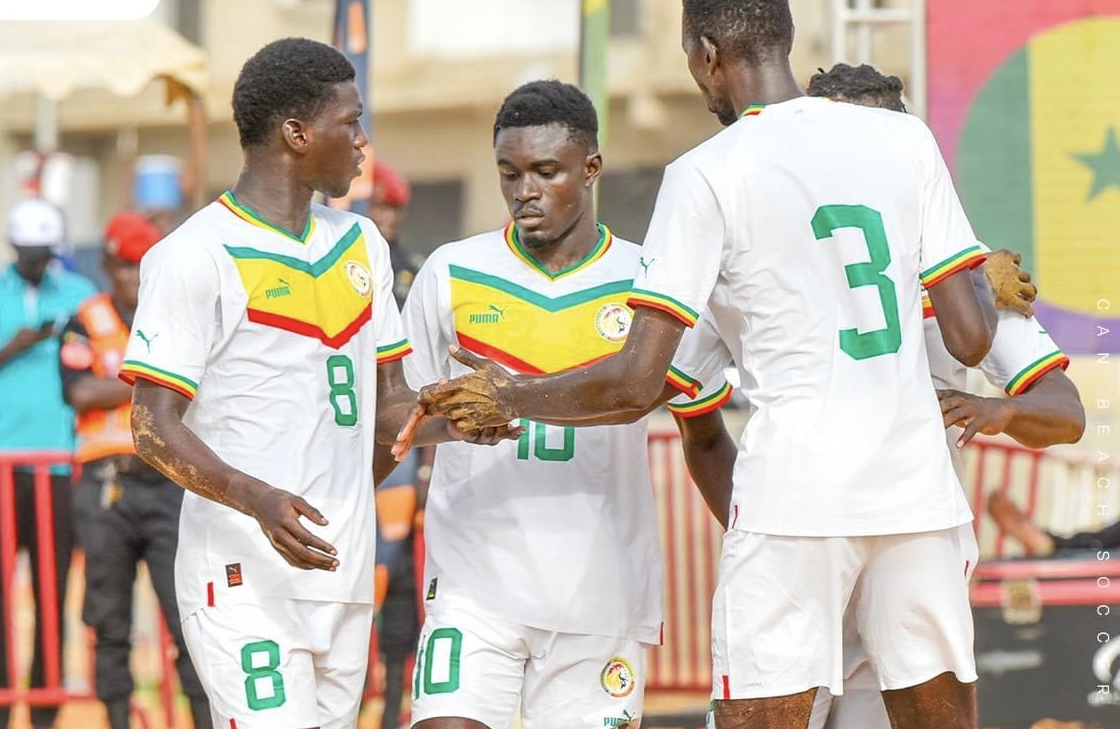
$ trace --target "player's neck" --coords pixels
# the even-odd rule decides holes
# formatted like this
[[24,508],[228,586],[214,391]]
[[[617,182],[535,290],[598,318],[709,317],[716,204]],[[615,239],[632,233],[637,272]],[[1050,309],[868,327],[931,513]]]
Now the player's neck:
[[313,192],[310,188],[295,183],[286,170],[276,169],[274,165],[247,157],[245,166],[232,190],[238,203],[250,209],[268,223],[298,237],[305,231],[310,212],[310,204]]
[[737,115],[741,115],[751,105],[778,103],[803,96],[803,92],[788,64],[766,64],[760,66],[745,68],[739,73],[730,76],[730,98]]
[[586,258],[600,239],[600,231],[594,216],[588,215],[579,220],[576,224],[557,240],[542,246],[523,246],[526,252],[543,268],[551,273],[557,273],[571,267]]

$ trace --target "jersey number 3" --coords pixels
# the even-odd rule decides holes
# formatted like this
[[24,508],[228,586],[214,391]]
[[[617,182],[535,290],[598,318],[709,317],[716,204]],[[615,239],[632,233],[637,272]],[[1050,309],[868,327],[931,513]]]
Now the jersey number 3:
[[832,239],[834,231],[844,228],[856,228],[861,231],[870,256],[870,261],[849,264],[844,267],[849,288],[873,286],[877,289],[886,324],[884,328],[866,332],[853,328],[841,330],[839,334],[840,349],[857,361],[894,353],[900,349],[902,339],[896,287],[893,281],[883,273],[892,260],[881,215],[877,210],[861,205],[829,205],[818,208],[812,220],[812,228],[817,240]]

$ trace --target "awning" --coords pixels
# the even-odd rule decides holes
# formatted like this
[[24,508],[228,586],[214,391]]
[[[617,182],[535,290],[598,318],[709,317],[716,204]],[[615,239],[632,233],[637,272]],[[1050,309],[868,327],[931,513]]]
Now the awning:
[[162,23],[149,19],[121,22],[0,22],[0,95],[32,91],[58,102],[77,89],[102,88],[121,96],[132,96],[139,93],[158,77],[169,81],[169,92],[175,96],[177,87],[200,93],[205,90],[207,82],[207,54]]

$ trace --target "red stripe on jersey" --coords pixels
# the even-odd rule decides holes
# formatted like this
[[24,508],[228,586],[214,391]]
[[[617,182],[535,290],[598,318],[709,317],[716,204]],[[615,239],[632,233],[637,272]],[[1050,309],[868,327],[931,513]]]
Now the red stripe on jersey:
[[723,700],[730,700],[731,698],[729,675],[725,674],[722,676],[723,696]]
[[732,528],[734,528],[737,522],[738,516],[738,504],[732,504],[733,513],[733,517],[730,526]]
[[230,721],[230,729],[237,729],[237,724],[235,719],[231,718]]
[[207,604],[210,608],[215,606],[214,588],[213,582],[207,582]]

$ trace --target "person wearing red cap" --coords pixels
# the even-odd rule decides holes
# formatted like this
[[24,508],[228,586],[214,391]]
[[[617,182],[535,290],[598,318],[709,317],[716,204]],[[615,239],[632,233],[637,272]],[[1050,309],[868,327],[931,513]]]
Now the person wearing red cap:
[[107,224],[102,264],[111,290],[85,301],[63,331],[59,359],[64,397],[77,413],[76,460],[84,466],[75,497],[76,526],[86,554],[86,591],[82,618],[96,634],[95,657],[96,695],[106,706],[111,729],[127,729],[133,682],[130,670],[132,597],[138,561],[145,561],[166,622],[178,649],[177,667],[184,693],[188,696],[196,729],[212,726],[207,699],[183,641],[173,577],[182,489],[135,455],[130,426],[132,387],[117,379],[139,295],[139,262],[163,234],[150,220],[133,211],[116,214]]

